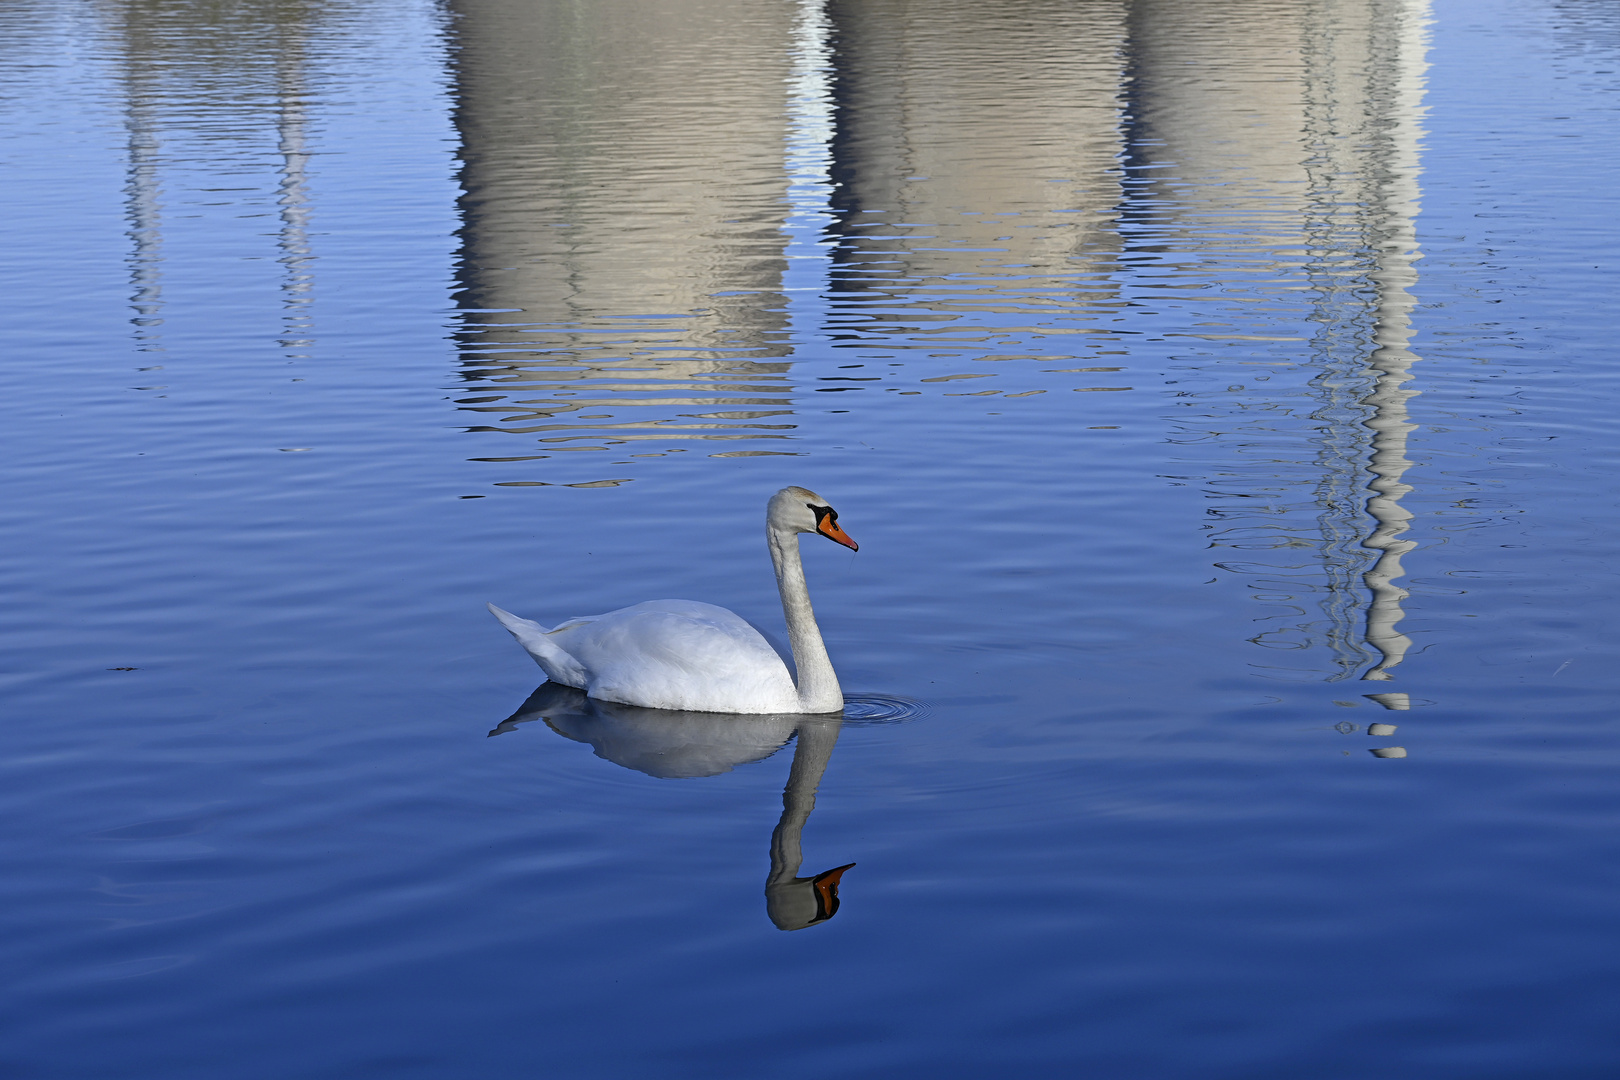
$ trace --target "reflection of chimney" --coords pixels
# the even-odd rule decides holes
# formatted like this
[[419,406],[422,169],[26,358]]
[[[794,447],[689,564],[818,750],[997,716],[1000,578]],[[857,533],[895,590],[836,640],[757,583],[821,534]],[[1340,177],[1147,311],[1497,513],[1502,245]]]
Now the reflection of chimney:
[[[1320,328],[1309,347],[1318,449],[1318,524],[1322,532],[1327,638],[1341,680],[1356,674],[1378,681],[1403,660],[1411,641],[1395,630],[1406,593],[1398,587],[1410,513],[1400,506],[1405,484],[1410,366],[1417,358],[1406,349],[1414,300],[1420,126],[1428,0],[1327,0],[1292,6],[1261,0],[1189,5],[1180,0],[1131,0],[1130,12],[1132,183],[1155,241],[1221,247],[1221,256],[1304,276],[1310,285],[1313,322]],[[1290,628],[1309,639],[1316,626]],[[1210,237],[1213,220],[1222,224],[1218,241]]]
[[309,312],[313,276],[309,269],[314,257],[308,240],[309,200],[306,188],[307,160],[303,41],[302,24],[296,20],[279,28],[276,62],[276,88],[278,103],[278,149],[283,158],[278,190],[281,224],[279,243],[282,253],[279,261],[286,271],[282,288],[285,300],[283,348],[304,349],[312,343],[307,337],[311,327]]
[[838,908],[838,883],[844,871],[855,864],[848,864],[805,879],[796,876],[802,863],[801,832],[815,806],[816,791],[838,737],[842,720],[807,720],[799,725],[793,763],[783,797],[784,811],[771,839],[771,867],[765,888],[768,916],[780,930],[797,930],[830,919]]
[[[182,138],[198,133],[196,107],[201,102],[277,100],[276,124],[282,165],[278,186],[281,224],[279,243],[287,273],[282,287],[287,307],[288,346],[303,345],[309,289],[308,200],[306,189],[304,50],[306,24],[319,17],[319,8],[302,2],[212,5],[121,2],[100,4],[108,35],[116,41],[124,63],[125,123],[129,138],[125,202],[131,248],[128,259],[138,349],[160,350],[156,328],[163,324],[160,130],[166,127]],[[247,106],[232,117],[258,116]]]
[[786,236],[784,286],[792,303],[806,293],[818,298],[825,289],[828,270],[828,255],[823,236],[831,219],[829,204],[832,188],[829,172],[834,124],[832,92],[832,28],[823,0],[797,0],[798,13],[793,32],[792,64],[788,100],[788,137],[786,159],[789,212],[785,224]]
[[124,29],[126,59],[125,74],[125,124],[128,135],[128,171],[125,185],[127,234],[133,244],[126,262],[129,268],[136,343],[140,351],[162,351],[157,330],[162,324],[162,245],[161,192],[158,168],[160,146],[151,95],[131,26]]
[[1372,276],[1377,288],[1376,349],[1368,365],[1377,373],[1374,391],[1366,400],[1375,413],[1363,423],[1374,433],[1369,469],[1375,476],[1365,510],[1378,524],[1362,544],[1380,554],[1363,578],[1371,595],[1366,624],[1366,641],[1382,654],[1382,661],[1361,676],[1368,680],[1388,680],[1388,670],[1401,663],[1412,641],[1394,628],[1404,616],[1400,603],[1410,594],[1393,583],[1405,574],[1400,559],[1417,544],[1401,538],[1413,515],[1398,504],[1411,487],[1401,479],[1412,463],[1406,456],[1408,434],[1417,427],[1408,421],[1407,402],[1419,392],[1402,388],[1412,378],[1408,368],[1419,358],[1407,349],[1415,300],[1410,290],[1417,280],[1415,264],[1420,257],[1414,224],[1419,208],[1420,139],[1429,0],[1404,0],[1397,11],[1389,44],[1395,69],[1385,116],[1387,125],[1373,238],[1379,263]]
[[[1400,663],[1411,641],[1394,631],[1406,593],[1392,583],[1403,574],[1399,558],[1416,545],[1402,538],[1412,515],[1398,504],[1409,488],[1401,479],[1406,470],[1407,402],[1417,392],[1401,388],[1416,357],[1406,351],[1415,284],[1417,187],[1427,0],[1383,0],[1373,4],[1333,2],[1309,9],[1301,37],[1304,90],[1303,132],[1308,144],[1305,269],[1316,298],[1313,389],[1319,403],[1312,416],[1324,433],[1319,442],[1319,521],[1326,549],[1328,637],[1343,679],[1361,670],[1365,679],[1387,679],[1386,669]],[[1374,529],[1366,533],[1366,516],[1373,517]],[[1379,553],[1368,568],[1368,551]],[[1365,300],[1369,282],[1375,299]],[[1362,352],[1370,336],[1374,350]]]

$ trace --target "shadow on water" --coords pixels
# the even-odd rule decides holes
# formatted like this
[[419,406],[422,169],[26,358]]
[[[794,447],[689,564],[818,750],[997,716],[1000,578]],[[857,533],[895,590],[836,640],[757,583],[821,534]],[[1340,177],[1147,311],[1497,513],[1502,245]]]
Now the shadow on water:
[[513,731],[520,724],[541,720],[561,736],[590,745],[598,757],[660,779],[688,779],[719,775],[739,766],[762,761],[796,738],[793,760],[783,796],[783,813],[771,837],[769,874],[765,888],[767,915],[780,930],[798,930],[830,919],[839,909],[838,885],[853,862],[807,877],[797,876],[803,860],[800,836],[815,806],[816,792],[845,720],[797,715],[742,715],[650,709],[591,699],[577,689],[549,682],[540,686],[516,711],[490,732],[491,736]]

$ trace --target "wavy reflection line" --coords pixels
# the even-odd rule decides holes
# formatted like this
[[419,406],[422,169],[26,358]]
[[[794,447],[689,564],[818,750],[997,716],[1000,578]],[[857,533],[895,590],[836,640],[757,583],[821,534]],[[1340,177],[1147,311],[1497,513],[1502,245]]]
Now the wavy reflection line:
[[1377,373],[1374,391],[1367,401],[1375,413],[1363,423],[1374,433],[1369,470],[1374,474],[1365,510],[1378,524],[1362,545],[1380,554],[1362,577],[1371,597],[1366,616],[1366,640],[1383,658],[1361,677],[1366,680],[1389,680],[1389,669],[1401,664],[1412,642],[1395,628],[1405,615],[1401,605],[1410,593],[1394,583],[1404,575],[1401,558],[1418,545],[1403,537],[1413,515],[1399,503],[1412,488],[1402,478],[1413,463],[1407,456],[1407,437],[1418,426],[1409,420],[1408,401],[1420,392],[1404,385],[1413,378],[1409,367],[1421,358],[1408,349],[1416,300],[1411,290],[1419,278],[1415,265],[1420,256],[1415,224],[1420,207],[1420,145],[1427,64],[1426,57],[1429,0],[1407,0],[1397,19],[1398,70],[1390,113],[1388,166],[1381,192],[1383,214],[1379,266],[1372,276],[1378,288],[1376,344],[1369,366]]
[[282,253],[278,260],[285,272],[282,288],[284,303],[282,348],[305,349],[312,345],[310,338],[313,277],[310,267],[315,257],[309,240],[310,202],[307,186],[308,162],[304,40],[301,20],[277,24],[276,77],[278,151],[282,158],[277,194],[281,226],[277,241]]
[[[1399,502],[1411,488],[1405,484],[1407,436],[1416,426],[1408,420],[1410,365],[1420,359],[1408,350],[1419,250],[1416,240],[1428,0],[1393,0],[1367,8],[1333,4],[1310,10],[1302,36],[1305,85],[1303,123],[1311,153],[1304,166],[1310,193],[1305,203],[1306,276],[1315,291],[1313,361],[1320,370],[1310,383],[1319,403],[1311,417],[1322,424],[1318,445],[1317,520],[1323,542],[1328,645],[1338,669],[1328,680],[1389,679],[1388,669],[1401,663],[1411,641],[1395,630],[1407,592],[1393,583],[1404,574],[1400,560],[1416,543],[1401,538],[1413,517]],[[1361,198],[1347,197],[1347,177],[1362,175]]]
[[153,99],[155,91],[137,53],[132,32],[126,27],[122,36],[124,47],[124,121],[128,137],[125,211],[131,250],[125,261],[129,271],[131,320],[137,351],[163,351],[158,330],[163,324],[162,264],[164,260],[160,167],[161,144]]

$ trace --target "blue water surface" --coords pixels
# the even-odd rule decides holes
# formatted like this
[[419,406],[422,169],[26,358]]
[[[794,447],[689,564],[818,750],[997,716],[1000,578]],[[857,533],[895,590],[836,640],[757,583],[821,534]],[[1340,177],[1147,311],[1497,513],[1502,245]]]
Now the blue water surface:
[[[0,368],[3,687],[0,1072],[25,1079],[958,1077],[1570,1080],[1616,1071],[1617,643],[1614,320],[1620,14],[1605,2],[1469,0],[860,2],[378,0],[20,0],[0,10],[5,362]],[[841,725],[645,718],[529,699],[543,676],[483,610],[488,599],[546,624],[661,596],[705,600],[781,627],[761,526],[765,498],[789,483],[826,495],[861,552],[806,540],[809,585],[851,707]],[[835,912],[804,924],[810,877],[847,863]]]

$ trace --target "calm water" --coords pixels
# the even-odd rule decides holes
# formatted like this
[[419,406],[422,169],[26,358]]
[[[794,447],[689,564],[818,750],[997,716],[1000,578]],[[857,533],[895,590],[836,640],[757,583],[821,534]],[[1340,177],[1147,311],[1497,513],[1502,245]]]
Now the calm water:
[[[1620,761],[1614,331],[1620,11],[1602,0],[1284,0],[1075,2],[378,0],[17,0],[0,8],[0,184],[4,185],[3,753],[4,971],[0,1072],[24,1079],[983,1077],[1607,1079],[1620,1067],[1615,770]],[[482,607],[488,599],[545,622],[663,596],[704,599],[781,626],[760,527],[765,497],[792,482],[829,496],[862,551],[806,544],[811,590],[852,707],[842,723],[650,716],[558,696]],[[850,862],[830,921],[807,879]]]

